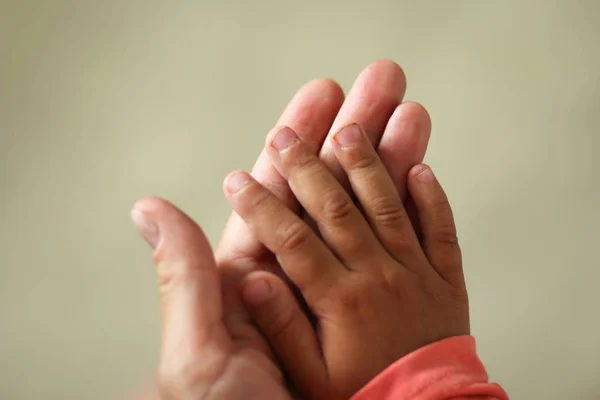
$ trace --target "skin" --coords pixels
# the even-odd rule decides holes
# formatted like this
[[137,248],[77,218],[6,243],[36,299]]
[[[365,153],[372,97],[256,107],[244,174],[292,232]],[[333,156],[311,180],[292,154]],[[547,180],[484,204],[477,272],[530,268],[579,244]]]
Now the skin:
[[[232,213],[214,256],[200,228],[183,213],[164,200],[150,198],[140,200],[134,207],[133,219],[140,232],[153,248],[158,275],[163,325],[161,359],[158,372],[159,388],[163,399],[230,398],[290,398],[269,343],[255,325],[240,297],[240,282],[252,272],[269,271],[281,277],[283,273],[275,255],[237,213]],[[344,189],[351,190],[348,180],[336,157],[331,136],[350,122],[357,122],[363,127],[370,142],[375,145],[399,198],[406,199],[406,173],[424,158],[431,128],[429,116],[423,107],[415,103],[402,103],[406,82],[402,70],[391,61],[378,61],[362,70],[345,101],[341,89],[335,82],[323,79],[312,81],[302,87],[287,106],[276,125],[291,127],[313,155],[317,155]],[[308,215],[302,215],[300,204],[287,181],[273,164],[268,148],[260,154],[251,175],[294,215],[300,215],[310,224],[317,228]],[[149,394],[143,398],[157,398]]]
[[317,320],[316,331],[283,281],[266,271],[257,271],[247,275],[243,293],[246,305],[293,381],[308,399],[347,399],[392,363],[407,354],[430,343],[449,337],[470,334],[467,293],[463,277],[461,255],[451,209],[445,194],[429,167],[420,164],[408,174],[408,188],[417,210],[422,237],[420,242],[393,182],[369,140],[357,124],[353,124],[341,130],[334,140],[334,152],[347,174],[360,206],[356,205],[328,168],[290,128],[283,128],[269,137],[267,148],[274,165],[288,180],[293,192],[318,226],[322,238],[270,192],[244,172],[232,173],[225,182],[225,192],[230,203],[258,238],[276,255],[281,267],[299,289]]

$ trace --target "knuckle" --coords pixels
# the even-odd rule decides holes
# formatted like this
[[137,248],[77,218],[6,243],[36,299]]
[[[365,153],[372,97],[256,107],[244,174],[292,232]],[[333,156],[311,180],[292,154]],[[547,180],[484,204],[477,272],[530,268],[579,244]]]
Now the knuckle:
[[398,227],[403,226],[409,222],[408,216],[402,206],[386,199],[382,199],[373,201],[371,207],[373,218],[376,224],[388,227]]
[[405,296],[415,285],[416,276],[410,271],[406,269],[406,273],[401,273],[401,270],[397,268],[383,270],[382,281],[383,288],[386,292],[398,297]]
[[308,152],[302,152],[296,155],[293,159],[292,164],[292,168],[299,170],[308,171],[312,173],[316,173],[319,169],[320,161],[316,155]]
[[393,245],[392,247],[394,254],[400,255],[411,259],[415,258],[418,253],[419,249],[414,243],[405,237],[405,235],[399,233],[394,236],[392,241]]
[[354,154],[350,157],[350,167],[356,171],[366,171],[371,170],[377,166],[379,159],[375,152],[369,152],[361,151],[360,153]]
[[430,203],[430,211],[432,226],[429,235],[433,241],[458,247],[459,242],[458,240],[456,228],[450,206],[448,199],[445,196]]
[[325,167],[320,159],[315,154],[309,153],[300,153],[291,162],[289,175],[290,177],[295,176],[297,180],[310,182],[322,179],[323,174],[328,173],[327,167]]
[[357,276],[356,279],[349,281],[347,285],[343,285],[332,292],[331,297],[335,305],[336,311],[340,314],[360,319],[372,313],[372,308],[374,299],[380,291],[380,286],[378,282],[372,278],[365,276]]
[[263,209],[268,203],[272,195],[272,193],[265,189],[261,188],[256,188],[256,187],[251,190],[246,190],[245,192],[249,207],[252,207],[249,209]]
[[469,296],[467,292],[464,288],[460,287],[453,287],[450,291],[450,297],[452,301],[459,309],[463,309],[468,311],[469,307]]
[[463,288],[465,287],[452,287],[450,291],[450,296],[453,301],[454,302],[459,305],[466,305],[468,308],[468,303],[469,301],[468,296],[468,292]]
[[413,236],[407,235],[406,230],[394,228],[387,231],[382,237],[383,243],[385,247],[395,259],[402,263],[417,259],[422,250],[417,240]]
[[339,190],[335,190],[324,194],[321,206],[322,215],[328,220],[333,221],[339,221],[346,220],[353,213],[354,205],[343,191]]
[[360,289],[362,285],[354,285],[349,289],[342,289],[336,292],[334,296],[334,300],[336,304],[339,311],[343,313],[348,313],[352,315],[356,314],[360,309],[360,305],[361,295],[364,291]]
[[279,251],[289,252],[293,252],[303,247],[303,246],[309,239],[311,232],[306,224],[301,219],[289,222],[280,224],[276,233],[277,240],[277,244],[276,246]]
[[191,286],[197,281],[199,268],[194,267],[199,264],[185,261],[178,261],[166,264],[166,263],[159,265],[157,273],[158,277],[158,290],[161,303],[168,303],[184,288]]
[[429,203],[430,212],[437,218],[444,217],[451,213],[451,207],[449,202],[445,195],[441,197],[433,200]]
[[438,225],[432,233],[431,231],[431,238],[435,243],[449,245],[456,248],[459,248],[459,242],[454,224],[447,223]]
[[271,192],[274,196],[282,201],[286,204],[290,204],[295,198],[293,194],[290,190],[288,182],[284,179],[282,180],[275,180],[267,181],[262,183],[265,189],[269,192]]
[[171,271],[163,272],[159,270],[158,279],[158,287],[159,297],[161,300],[161,302],[168,302],[169,299],[172,293],[176,290],[177,286],[177,279]]

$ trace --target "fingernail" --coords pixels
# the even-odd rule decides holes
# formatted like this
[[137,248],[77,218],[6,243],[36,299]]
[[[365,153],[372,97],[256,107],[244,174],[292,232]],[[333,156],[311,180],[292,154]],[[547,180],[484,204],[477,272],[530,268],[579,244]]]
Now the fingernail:
[[287,127],[284,127],[277,132],[274,137],[271,143],[272,146],[279,151],[282,151],[286,149],[299,141],[298,137],[293,130]]
[[243,296],[246,301],[254,305],[259,305],[264,303],[272,297],[273,293],[272,289],[269,283],[263,279],[256,280],[246,283],[243,289]]
[[359,126],[355,123],[348,125],[343,128],[334,136],[334,140],[342,146],[350,146],[359,142],[362,134]]
[[435,176],[432,170],[428,167],[427,166],[424,170],[417,175],[417,180],[422,183],[431,183],[435,181]]
[[131,211],[131,218],[135,226],[138,231],[142,236],[146,242],[150,245],[152,249],[155,249],[158,244],[160,238],[160,234],[157,225],[148,220],[147,216],[135,209]]
[[230,193],[236,193],[240,191],[250,180],[250,178],[248,174],[244,172],[237,172],[230,176],[228,180],[226,185],[227,189]]

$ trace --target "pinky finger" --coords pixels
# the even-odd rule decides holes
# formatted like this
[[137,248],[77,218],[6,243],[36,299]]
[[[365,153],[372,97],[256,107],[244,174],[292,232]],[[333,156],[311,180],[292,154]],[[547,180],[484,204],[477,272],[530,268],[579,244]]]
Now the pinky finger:
[[464,286],[461,251],[458,243],[457,234],[452,211],[446,195],[442,187],[428,165],[421,164],[414,167],[410,170],[408,177],[408,189],[417,211],[422,235],[423,250],[431,263],[441,277],[454,286]]

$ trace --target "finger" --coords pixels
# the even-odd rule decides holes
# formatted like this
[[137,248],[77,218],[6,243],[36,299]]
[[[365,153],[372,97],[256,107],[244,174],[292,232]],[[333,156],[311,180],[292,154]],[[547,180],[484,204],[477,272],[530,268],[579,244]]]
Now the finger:
[[407,178],[409,169],[422,162],[426,152],[431,133],[431,119],[425,108],[417,102],[405,102],[398,106],[389,120],[379,144],[377,151],[384,166],[390,175],[403,203],[417,237],[422,238],[416,210],[413,200],[407,196]]
[[372,260],[373,256],[383,254],[382,249],[367,222],[350,197],[327,168],[294,133],[290,128],[285,127],[267,138],[267,147],[273,164],[283,176],[287,178],[293,192],[303,207],[316,222],[325,241],[329,246],[348,267],[352,269],[354,265],[360,265],[362,260]]
[[219,366],[224,365],[226,354],[230,351],[231,341],[221,322],[222,312],[220,284],[210,245],[202,231],[189,217],[166,201],[155,198],[145,198],[136,203],[132,212],[132,219],[138,230],[154,250],[154,259],[158,276],[162,323],[161,366],[161,389],[171,394],[184,392],[189,389],[187,379],[195,379],[197,368],[195,361],[199,359],[210,359],[210,364],[214,371],[203,371],[203,376],[211,382],[212,374],[218,374]]
[[325,245],[305,223],[282,202],[245,172],[234,172],[226,178],[224,189],[225,195],[235,211],[239,214],[248,225],[252,233],[271,251],[276,255],[284,271],[299,288],[309,303],[313,304],[326,293],[328,288],[332,285],[345,270]]
[[245,280],[242,290],[242,297],[247,309],[258,327],[271,346],[294,385],[302,391],[306,398],[323,398],[322,388],[327,387],[327,370],[322,358],[319,344],[315,333],[308,319],[299,306],[293,294],[284,282],[272,274],[262,271],[258,271],[249,274]]
[[460,249],[457,237],[456,229],[451,208],[446,195],[431,169],[425,165],[419,165],[410,170],[408,181],[408,187],[417,209],[423,235],[423,248],[427,257],[440,276],[450,283],[456,286],[463,286],[464,282]]
[[[316,151],[320,148],[335,117],[345,97],[342,90],[337,83],[327,79],[317,79],[308,83],[301,88],[287,106],[280,118],[277,125],[284,125],[292,127],[302,139],[314,144]],[[253,236],[241,218],[233,212],[225,229],[217,251],[217,259],[225,261],[227,260],[244,258],[253,259],[259,258],[265,247]],[[256,180],[270,190],[290,208],[296,212],[298,208],[298,204],[287,183],[271,164],[267,154],[263,151],[260,155],[253,169],[252,174]]]
[[357,124],[352,124],[343,128],[333,138],[335,154],[348,176],[353,190],[374,232],[391,256],[408,267],[416,265],[413,261],[422,254],[419,243],[395,186],[380,160],[373,146]]
[[410,168],[422,162],[425,156],[431,132],[431,121],[429,115],[424,107],[417,103],[411,102],[405,102],[397,107],[390,118],[377,148],[378,153],[385,168],[388,172],[403,202],[407,200],[407,176]]
[[[329,131],[328,139],[329,139],[344,126],[354,122],[358,123],[364,130],[366,134],[374,145],[378,144],[390,117],[401,102],[406,89],[406,79],[403,71],[395,62],[387,60],[380,60],[369,65],[358,76]],[[320,157],[333,174],[341,183],[344,188],[349,189],[349,184],[347,178],[334,154],[330,141],[326,140],[320,152]]]

